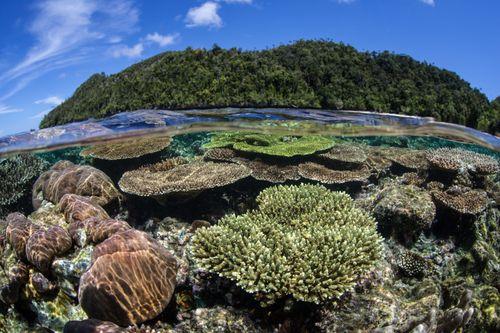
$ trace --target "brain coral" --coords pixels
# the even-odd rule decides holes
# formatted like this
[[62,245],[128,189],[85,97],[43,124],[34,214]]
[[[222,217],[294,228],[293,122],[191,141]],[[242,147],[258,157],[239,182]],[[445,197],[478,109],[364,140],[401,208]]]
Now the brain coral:
[[442,170],[455,172],[461,170],[466,170],[480,174],[492,174],[497,172],[500,170],[498,161],[491,157],[483,154],[457,148],[438,148],[438,149],[427,150],[426,156],[432,167]]
[[164,149],[170,145],[172,138],[169,136],[161,135],[163,136],[155,136],[141,137],[129,139],[120,142],[103,144],[99,144],[82,150],[80,154],[82,156],[89,156],[105,160],[115,160],[130,159],[158,152]]
[[158,196],[173,193],[177,193],[198,191],[227,185],[237,181],[250,175],[251,171],[245,166],[234,163],[220,163],[201,161],[196,161],[184,164],[168,163],[172,160],[169,160],[148,166],[136,170],[126,172],[119,181],[119,185],[122,191],[142,196]]
[[33,206],[38,209],[43,199],[56,203],[66,194],[70,193],[88,197],[98,204],[103,206],[120,197],[120,194],[109,177],[101,171],[90,166],[84,165],[75,165],[68,161],[60,161],[53,165],[51,169],[45,172],[38,178],[33,187]]
[[78,297],[81,305],[90,318],[110,321],[123,326],[137,324],[156,317],[169,303],[175,287],[177,263],[174,257],[170,254],[156,241],[145,233],[132,229],[115,234],[94,248],[92,256],[92,264],[89,270],[83,274],[80,280],[79,293]]
[[355,285],[359,276],[369,271],[381,255],[381,237],[377,234],[375,220],[363,211],[354,207],[353,200],[344,192],[332,192],[322,186],[302,184],[298,186],[276,186],[265,189],[257,197],[258,209],[239,216],[231,215],[222,218],[217,225],[197,230],[190,246],[190,250],[197,266],[232,280],[248,292],[255,293],[256,298],[267,304],[289,295],[298,300],[317,303],[340,296]]
[[313,153],[331,148],[335,144],[331,137],[315,135],[299,136],[288,136],[272,134],[241,132],[236,131],[234,132],[215,132],[211,138],[211,141],[203,146],[205,149],[227,147],[242,151],[267,155],[288,157],[313,154]]

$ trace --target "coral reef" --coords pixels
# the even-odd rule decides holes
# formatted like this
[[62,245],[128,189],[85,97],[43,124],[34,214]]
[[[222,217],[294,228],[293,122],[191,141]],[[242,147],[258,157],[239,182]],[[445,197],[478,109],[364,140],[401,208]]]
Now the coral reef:
[[291,157],[294,156],[308,155],[331,148],[335,143],[331,137],[314,135],[300,136],[289,136],[273,134],[268,134],[245,132],[237,132],[216,132],[212,134],[211,141],[202,146],[207,149],[227,147],[246,152],[275,156]]
[[0,218],[5,217],[9,212],[18,211],[28,214],[31,210],[30,195],[33,182],[48,168],[48,163],[41,159],[31,154],[23,154],[8,158],[0,162]]
[[43,200],[47,200],[57,204],[66,193],[75,194],[88,197],[96,203],[103,206],[121,197],[121,195],[109,177],[101,171],[90,166],[82,165],[75,165],[68,161],[61,161],[53,165],[51,169],[45,172],[38,178],[33,187],[33,206],[37,209],[40,207]]
[[169,303],[174,290],[177,267],[176,260],[156,241],[145,233],[135,230],[127,230],[113,235],[95,248],[92,254],[92,263],[90,269],[81,276],[78,299],[81,305],[90,318],[110,321],[124,326],[143,322],[157,316]]
[[168,147],[173,139],[169,136],[161,135],[159,136],[150,136],[133,138],[114,143],[98,144],[87,148],[81,151],[80,155],[84,157],[88,156],[105,160],[116,160],[131,159],[158,152]]
[[429,162],[432,167],[440,170],[452,172],[457,172],[460,170],[467,170],[473,173],[482,174],[492,174],[496,173],[500,170],[498,161],[491,157],[486,155],[458,148],[439,148],[435,149],[427,150],[426,156]]
[[458,186],[454,186],[444,191],[432,191],[433,197],[439,205],[447,208],[459,214],[466,215],[475,215],[483,211],[486,207],[488,203],[488,198],[486,192],[479,190],[474,190],[469,188]]
[[243,165],[232,163],[221,163],[198,161],[192,162],[171,167],[170,163],[163,162],[158,165],[154,165],[136,170],[127,172],[123,175],[119,182],[120,189],[127,193],[143,196],[158,196],[173,193],[181,193],[205,190],[227,185],[233,183],[250,175],[251,171]]
[[375,228],[375,221],[368,215],[354,207],[352,199],[345,193],[330,191],[320,185],[301,185],[299,186],[278,186],[265,189],[257,196],[258,209],[239,216],[231,215],[224,218],[215,226],[199,229],[192,238],[192,252],[195,263],[202,268],[233,280],[244,289],[265,302],[271,302],[289,295],[298,300],[317,303],[340,296],[355,285],[358,275],[370,270],[380,256],[380,239]]

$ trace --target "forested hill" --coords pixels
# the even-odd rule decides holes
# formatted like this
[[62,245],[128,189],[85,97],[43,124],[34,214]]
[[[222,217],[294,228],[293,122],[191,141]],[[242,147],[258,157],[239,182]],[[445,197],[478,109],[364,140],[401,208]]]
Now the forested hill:
[[40,126],[45,127],[91,118],[100,118],[124,111],[146,108],[183,109],[233,106],[244,107],[291,107],[371,110],[434,117],[439,120],[462,124],[472,127],[483,126],[490,127],[489,118],[479,118],[483,114],[491,114],[492,108],[486,96],[454,73],[413,59],[407,56],[385,52],[377,53],[359,52],[353,47],[328,41],[299,41],[292,44],[259,51],[243,51],[235,48],[226,50],[216,46],[209,50],[189,48],[183,51],[165,52],[134,65],[115,75],[94,74],[76,90],[73,96],[46,115]]

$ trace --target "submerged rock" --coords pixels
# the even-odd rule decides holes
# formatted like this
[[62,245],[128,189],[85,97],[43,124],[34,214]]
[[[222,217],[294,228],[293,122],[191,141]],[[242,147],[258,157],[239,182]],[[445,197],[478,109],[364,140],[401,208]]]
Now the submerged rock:
[[140,323],[153,318],[163,311],[170,301],[174,290],[177,267],[176,261],[160,244],[145,233],[135,230],[127,230],[114,235],[95,247],[92,256],[92,264],[89,270],[83,274],[80,280],[79,297],[80,304],[90,318],[110,321],[123,326]]

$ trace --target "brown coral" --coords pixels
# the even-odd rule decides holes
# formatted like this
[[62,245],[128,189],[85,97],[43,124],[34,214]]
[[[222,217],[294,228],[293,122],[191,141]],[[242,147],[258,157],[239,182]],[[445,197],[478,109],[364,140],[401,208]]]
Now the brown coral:
[[100,206],[91,201],[89,198],[73,194],[65,194],[61,199],[59,203],[59,207],[60,211],[64,212],[65,218],[68,223],[71,223],[79,221],[83,221],[90,218],[107,219],[110,217],[105,210]]
[[51,169],[43,173],[34,184],[33,191],[33,205],[35,209],[38,209],[44,199],[57,204],[65,194],[71,193],[89,197],[96,203],[103,206],[120,197],[120,194],[109,177],[101,171],[90,166],[82,165],[75,165],[68,161],[59,161]]
[[429,167],[429,163],[426,157],[426,152],[424,151],[405,149],[398,150],[394,149],[394,154],[389,157],[395,164],[400,166],[406,169],[413,170],[427,170]]
[[115,324],[110,322],[102,321],[95,319],[87,319],[80,321],[70,321],[65,324],[64,328],[63,333],[121,333],[130,332],[127,329],[120,327]]
[[486,192],[481,190],[474,190],[469,188],[458,186],[453,186],[445,191],[433,190],[432,193],[434,200],[440,205],[450,209],[460,214],[467,215],[475,215],[483,211],[486,207],[488,203],[488,198]]
[[356,167],[360,166],[367,160],[366,147],[361,146],[353,143],[339,143],[332,148],[328,151],[324,153],[317,155],[323,160],[335,163],[337,165],[342,165]]
[[83,246],[90,242],[95,243],[100,243],[114,234],[123,231],[131,229],[131,226],[125,221],[109,219],[90,218],[82,221],[76,221],[70,224],[68,228],[68,233],[76,244],[80,246]]
[[39,226],[34,224],[29,220],[22,214],[15,212],[17,213],[12,213],[7,216],[6,221],[8,224],[6,230],[6,235],[7,239],[19,258],[23,259],[26,258],[26,254],[25,250],[26,244],[30,236],[41,228]]
[[26,244],[26,256],[29,262],[33,264],[37,269],[43,273],[45,273],[49,271],[51,263],[55,257],[63,254],[69,250],[72,246],[72,240],[66,230],[59,226],[54,226],[46,230],[40,230],[34,233],[28,240]]
[[226,148],[214,148],[207,150],[204,154],[203,158],[208,161],[229,162],[233,162],[235,158],[239,157],[239,155],[234,149]]
[[99,144],[82,150],[80,154],[82,156],[89,156],[105,160],[116,160],[131,159],[158,152],[166,148],[170,145],[172,138],[169,136],[161,135],[163,136],[153,136],[133,138],[114,143]]
[[123,175],[119,182],[120,188],[125,192],[142,196],[159,196],[171,193],[182,193],[207,189],[228,185],[248,176],[251,174],[251,170],[242,165],[231,163],[220,163],[201,161],[198,160],[193,162],[172,167],[162,167],[165,162],[160,163],[136,170],[127,172]]
[[299,165],[298,170],[299,175],[305,178],[327,184],[341,184],[355,182],[366,182],[371,174],[367,168],[363,168],[355,170],[334,170],[330,169],[323,165],[311,162],[307,162]]
[[19,297],[20,292],[24,285],[28,282],[29,278],[29,268],[25,263],[20,262],[11,268],[8,273],[8,283],[0,287],[0,301],[9,304],[13,304],[17,302]]
[[492,157],[482,154],[457,148],[438,148],[438,149],[427,150],[426,156],[431,166],[437,169],[450,172],[456,172],[460,170],[467,170],[473,173],[482,174],[493,174],[499,172],[499,163]]
[[123,326],[137,324],[156,317],[168,304],[174,291],[177,267],[176,260],[156,241],[145,233],[133,229],[117,233],[100,244],[94,250],[92,256],[92,267],[80,278],[79,297],[80,303],[85,312],[92,318],[110,321]]

